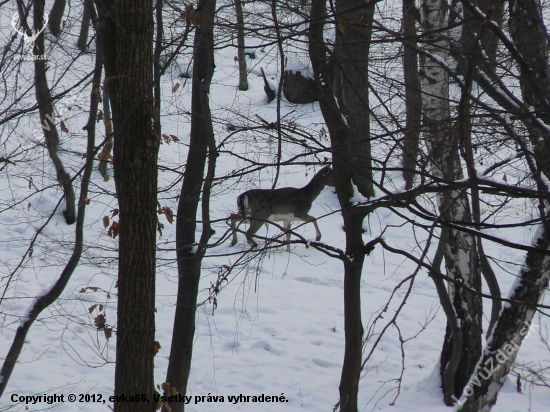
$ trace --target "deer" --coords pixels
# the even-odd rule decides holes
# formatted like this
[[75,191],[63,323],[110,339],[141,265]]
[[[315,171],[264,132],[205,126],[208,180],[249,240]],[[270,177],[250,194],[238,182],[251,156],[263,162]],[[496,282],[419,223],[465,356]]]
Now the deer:
[[250,226],[246,233],[247,242],[254,248],[258,244],[251,238],[264,224],[271,222],[283,222],[283,226],[286,233],[287,245],[287,251],[290,251],[290,224],[295,221],[312,222],[316,230],[316,241],[321,240],[321,234],[315,217],[308,214],[313,202],[326,186],[334,187],[333,174],[331,166],[325,166],[317,173],[308,184],[301,188],[288,187],[276,189],[251,189],[239,195],[237,201],[239,212],[230,215],[232,232],[233,236],[231,246],[237,244],[236,224],[245,221],[250,221]]

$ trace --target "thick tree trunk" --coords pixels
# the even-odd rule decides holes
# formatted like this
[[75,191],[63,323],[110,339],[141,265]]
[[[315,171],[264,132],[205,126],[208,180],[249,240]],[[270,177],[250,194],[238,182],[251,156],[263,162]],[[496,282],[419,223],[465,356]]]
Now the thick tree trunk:
[[322,113],[330,135],[333,153],[333,165],[335,186],[342,211],[346,236],[346,254],[351,259],[344,261],[345,354],[339,389],[340,395],[339,407],[342,412],[358,412],[358,389],[361,369],[363,328],[361,316],[360,283],[365,253],[362,237],[362,225],[365,215],[354,212],[349,200],[353,193],[350,167],[348,162],[350,146],[355,152],[356,146],[350,142],[350,132],[346,122],[333,94],[333,83],[327,59],[327,50],[323,36],[323,31],[326,18],[326,5],[325,0],[312,0],[311,19],[309,38],[309,50],[315,78],[319,88],[319,100]]
[[[166,381],[181,394],[185,395],[191,366],[196,316],[196,307],[202,260],[206,250],[205,246],[212,233],[208,219],[208,200],[209,194],[208,177],[212,178],[215,155],[214,136],[209,101],[210,85],[214,71],[214,46],[213,29],[216,4],[216,0],[200,0],[198,7],[201,11],[201,25],[196,29],[194,44],[194,61],[192,87],[191,128],[191,138],[177,213],[176,230],[176,241],[179,282],[172,341]],[[195,237],[198,205],[200,200],[205,166],[208,150],[210,150],[208,175],[203,194],[203,233],[198,246]],[[185,409],[183,403],[170,404],[172,412],[181,412]]]
[[113,113],[114,135],[114,170],[120,217],[116,362],[114,395],[145,394],[151,402],[115,402],[115,411],[154,411],[153,393],[154,387],[153,373],[155,321],[154,317],[155,299],[155,268],[157,209],[157,162],[159,142],[153,131],[153,96],[152,92],[153,80],[153,8],[151,0],[103,1],[100,17],[105,41],[105,66]]
[[[451,128],[448,87],[448,75],[444,68],[423,54],[421,60],[421,84],[423,95],[423,121],[425,128],[425,135],[430,154],[433,176],[449,181],[459,180],[463,178],[458,149],[458,135]],[[461,393],[473,371],[481,352],[481,319],[482,314],[481,299],[462,288],[455,289],[450,283],[449,294],[460,323],[462,338],[461,355],[459,359],[452,353],[459,349],[453,347],[453,337],[451,329],[447,327],[441,355],[441,375],[443,384],[444,400],[447,405],[453,405],[453,397]],[[477,265],[475,241],[473,236],[450,228],[444,255],[447,274],[454,279],[459,279],[475,290],[481,290],[481,281]],[[428,0],[422,4],[421,12],[423,29],[427,40],[424,51],[446,62],[446,42],[441,31],[447,23],[447,6],[440,0]],[[439,210],[444,220],[472,222],[468,199],[465,193],[460,191],[445,192],[439,196]],[[454,379],[450,379],[448,370],[455,370]]]
[[348,123],[350,144],[353,150],[348,159],[351,165],[350,171],[352,178],[358,189],[365,197],[374,197],[374,191],[372,171],[372,158],[370,136],[370,120],[368,78],[368,62],[375,2],[370,3],[363,0],[335,0],[336,32],[336,41],[333,61],[335,69],[334,86],[340,108]]
[[405,90],[406,118],[406,128],[404,133],[403,154],[403,175],[406,185],[406,189],[411,189],[413,185],[415,176],[416,162],[418,156],[421,125],[422,108],[421,105],[422,101],[418,65],[418,59],[415,22],[418,11],[415,6],[415,0],[403,0],[403,9],[404,55],[403,59]]

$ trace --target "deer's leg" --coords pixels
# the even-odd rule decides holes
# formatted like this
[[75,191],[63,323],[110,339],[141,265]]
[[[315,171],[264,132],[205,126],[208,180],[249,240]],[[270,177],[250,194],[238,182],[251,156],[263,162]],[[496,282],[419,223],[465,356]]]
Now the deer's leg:
[[250,245],[256,248],[257,244],[252,238],[252,237],[262,226],[265,222],[261,220],[253,219],[251,217],[250,222],[250,226],[246,233],[247,240]]
[[284,221],[283,224],[286,235],[287,245],[287,251],[291,252],[290,251],[290,245],[291,233],[290,229],[291,223],[288,221]]
[[305,215],[297,216],[296,217],[303,221],[307,223],[311,222],[314,224],[316,231],[316,241],[319,241],[321,238],[321,234],[320,230],[316,221],[316,218],[308,214],[303,214]]
[[242,218],[241,214],[237,213],[238,214],[231,214],[230,216],[231,222],[232,236],[232,240],[230,245],[232,246],[236,245],[238,240],[237,238],[236,225],[237,221],[242,222]]

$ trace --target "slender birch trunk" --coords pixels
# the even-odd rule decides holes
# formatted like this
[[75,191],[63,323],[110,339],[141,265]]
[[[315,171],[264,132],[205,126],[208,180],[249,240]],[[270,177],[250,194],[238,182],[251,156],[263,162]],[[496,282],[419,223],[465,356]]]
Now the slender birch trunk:
[[[427,0],[421,6],[423,37],[426,41],[422,49],[434,58],[422,54],[420,65],[424,133],[432,167],[432,173],[435,178],[449,181],[462,180],[463,176],[458,149],[458,134],[453,131],[450,114],[448,72],[438,63],[447,61],[448,45],[444,29],[447,24],[447,4],[441,0]],[[481,299],[462,288],[455,289],[453,285],[449,284],[448,291],[460,324],[461,339],[462,345],[458,347],[459,336],[453,335],[451,326],[447,326],[441,357],[441,376],[443,384],[444,401],[448,405],[454,405],[453,397],[461,393],[475,367],[481,353],[482,312]],[[460,280],[475,290],[481,290],[481,281],[475,253],[475,238],[469,234],[450,228],[444,254],[447,274],[454,279]],[[459,191],[451,191],[438,195],[439,210],[444,220],[472,222],[472,218],[466,193]],[[457,351],[461,353],[460,357],[455,356]]]

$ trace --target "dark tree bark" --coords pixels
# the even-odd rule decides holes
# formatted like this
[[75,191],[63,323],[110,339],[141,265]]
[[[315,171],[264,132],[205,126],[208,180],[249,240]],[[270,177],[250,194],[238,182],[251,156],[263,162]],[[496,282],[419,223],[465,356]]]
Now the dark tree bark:
[[[201,263],[205,253],[208,240],[213,233],[209,220],[209,205],[210,187],[214,172],[216,151],[209,101],[210,85],[214,71],[214,44],[213,29],[216,6],[216,0],[201,0],[198,5],[201,15],[201,24],[196,29],[194,43],[194,60],[192,86],[191,117],[191,135],[188,154],[177,212],[176,231],[176,250],[179,278],[178,291],[170,356],[166,381],[181,394],[186,394],[188,380],[191,367],[198,289],[201,271]],[[209,161],[207,175],[202,193],[202,207],[203,231],[199,243],[195,239],[198,206],[200,199],[207,156]],[[184,403],[179,402],[170,405],[173,412],[180,412],[184,410]]]
[[[76,222],[75,199],[75,195],[70,176],[65,169],[58,152],[59,140],[59,135],[55,124],[53,103],[50,90],[48,85],[46,73],[47,67],[45,60],[34,60],[35,72],[35,87],[37,102],[39,106],[39,113],[47,147],[48,153],[56,170],[57,179],[59,183],[63,188],[66,202],[66,209],[63,213],[67,224],[72,224]],[[37,0],[34,5],[34,24],[35,30],[39,30],[43,27],[44,11],[45,6],[43,0]],[[34,48],[35,55],[44,55],[44,33],[42,32],[35,41]],[[27,30],[24,15],[20,15],[20,20]]]
[[[514,44],[521,55],[523,62],[519,62],[521,91],[526,105],[534,107],[536,114],[546,125],[550,125],[550,70],[548,64],[549,44],[547,34],[542,19],[539,2],[535,0],[510,0],[510,8],[509,26]],[[546,176],[550,176],[550,135],[547,133],[543,135],[531,135],[531,141],[535,148],[535,156],[542,171]]]
[[333,92],[333,81],[327,58],[327,48],[324,42],[323,31],[326,18],[326,0],[312,0],[309,38],[309,49],[315,80],[318,85],[320,107],[330,135],[333,153],[333,166],[335,186],[342,212],[346,236],[346,255],[350,259],[344,259],[344,300],[345,332],[345,353],[339,389],[340,395],[339,405],[342,412],[354,412],[358,410],[357,400],[362,358],[363,330],[361,314],[360,282],[364,258],[370,251],[366,250],[362,238],[362,225],[365,215],[354,210],[349,201],[353,194],[352,179],[352,167],[348,162],[350,150],[356,151],[356,142],[351,142],[350,131],[345,123]]
[[[475,61],[494,81],[496,78],[497,51],[499,42],[498,36],[491,30],[485,28],[485,22],[474,17],[472,13],[466,8],[461,16],[456,15],[451,7],[450,20],[450,24],[454,24],[458,18],[463,20],[461,36],[461,44],[460,51],[464,59],[458,60],[457,74],[464,76],[469,68],[468,63]],[[471,3],[490,18],[492,21],[500,27],[503,19],[503,1],[489,0],[473,0]]]
[[88,41],[88,36],[91,18],[91,13],[93,8],[93,4],[92,0],[84,0],[83,15],[82,15],[80,32],[77,44],[78,50],[85,51]]
[[404,133],[403,154],[403,174],[406,185],[406,189],[411,189],[414,182],[416,164],[419,148],[419,141],[421,126],[422,104],[418,66],[418,59],[415,22],[419,13],[415,6],[415,0],[403,0],[403,11],[404,51],[403,65],[404,69],[405,94],[406,114],[406,128]]
[[155,266],[157,210],[157,162],[159,141],[154,135],[152,118],[156,115],[153,110],[153,31],[152,0],[109,0],[102,3],[101,11],[106,58],[105,66],[113,113],[114,135],[114,171],[120,218],[117,325],[117,345],[114,395],[145,394],[151,402],[115,402],[115,411],[154,411],[153,392],[154,388],[153,373],[154,348]]
[[334,86],[341,110],[348,123],[350,144],[354,148],[348,159],[351,165],[350,171],[352,178],[358,189],[365,197],[374,197],[374,189],[372,177],[372,160],[370,136],[370,114],[369,103],[368,62],[375,2],[370,3],[363,0],[335,0],[336,40],[333,63],[335,68]]
[[48,26],[49,24],[50,31],[54,36],[58,37],[61,32],[61,22],[64,12],[66,5],[66,0],[55,0],[54,4],[50,12]]
[[245,42],[244,37],[245,33],[244,26],[244,21],[242,4],[242,0],[235,0],[235,4],[237,24],[237,48],[238,56],[237,56],[239,67],[239,90],[244,91],[248,90],[247,69],[246,59],[245,52]]

